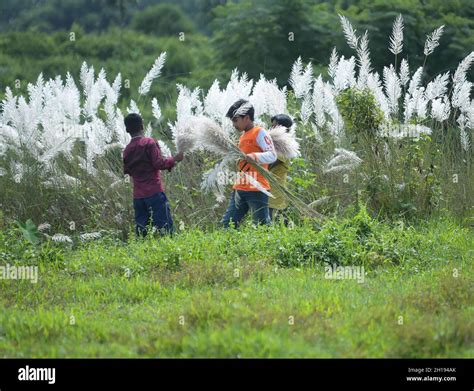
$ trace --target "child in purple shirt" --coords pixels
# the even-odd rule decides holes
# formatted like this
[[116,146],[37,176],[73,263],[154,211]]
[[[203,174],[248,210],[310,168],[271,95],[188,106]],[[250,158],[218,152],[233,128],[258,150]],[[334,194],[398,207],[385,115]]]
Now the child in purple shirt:
[[140,115],[131,112],[124,120],[127,132],[131,135],[132,139],[123,152],[123,156],[124,174],[130,175],[133,180],[133,203],[135,212],[136,232],[137,236],[146,236],[147,232],[147,226],[151,220],[154,228],[158,229],[162,233],[171,233],[173,230],[173,222],[168,201],[165,194],[160,172],[160,170],[171,169],[175,164],[183,159],[183,153],[179,153],[173,157],[163,158],[158,144],[154,139],[144,136],[143,131],[143,121]]

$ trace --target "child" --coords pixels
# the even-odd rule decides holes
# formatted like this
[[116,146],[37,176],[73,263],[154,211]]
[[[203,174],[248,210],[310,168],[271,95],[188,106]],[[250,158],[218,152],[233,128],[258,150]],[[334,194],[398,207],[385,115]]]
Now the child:
[[123,156],[124,174],[130,175],[133,180],[133,204],[135,212],[136,232],[137,236],[146,236],[148,223],[151,219],[154,227],[162,233],[172,233],[173,229],[173,223],[170,211],[170,207],[164,191],[160,171],[166,169],[171,170],[175,164],[183,159],[183,153],[180,153],[173,157],[163,158],[158,144],[154,139],[144,136],[143,131],[143,121],[140,115],[131,112],[124,120],[127,132],[131,135],[132,139],[123,152]]
[[[233,191],[231,194],[229,205],[223,217],[222,222],[223,226],[228,228],[231,220],[236,229],[250,208],[252,212],[253,222],[256,224],[262,224],[269,225],[271,221],[268,208],[268,196],[252,185],[246,178],[245,174],[249,175],[259,182],[260,186],[266,190],[270,189],[268,181],[250,164],[245,160],[239,161],[239,176],[233,187]],[[242,133],[239,142],[239,147],[250,159],[259,163],[265,168],[268,168],[268,164],[272,163],[276,161],[276,153],[274,149],[273,143],[267,131],[260,127],[254,125],[254,108],[249,102],[242,99],[234,103],[229,109],[226,116],[232,120],[234,127]]]
[[[289,168],[289,160],[279,156],[277,160],[269,166],[269,171],[275,175],[279,179],[279,183],[286,188],[286,179]],[[286,197],[277,189],[272,190],[272,194],[275,198],[270,199],[269,206],[270,218],[273,220],[277,212],[283,212],[289,206]],[[287,115],[283,114],[279,114],[271,117],[272,127],[283,126],[289,130],[293,124],[292,119]]]

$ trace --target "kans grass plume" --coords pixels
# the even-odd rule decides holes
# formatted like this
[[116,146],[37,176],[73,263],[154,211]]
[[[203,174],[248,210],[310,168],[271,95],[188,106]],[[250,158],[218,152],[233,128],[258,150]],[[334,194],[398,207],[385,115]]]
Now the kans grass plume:
[[151,69],[146,75],[138,89],[139,95],[146,95],[149,91],[151,87],[153,80],[160,76],[163,67],[166,60],[166,52],[163,52],[155,61]]
[[286,127],[280,126],[273,127],[269,131],[270,137],[271,137],[278,157],[281,157],[286,160],[298,157],[300,156],[300,147],[298,141],[297,141],[295,132],[290,130],[288,131]]
[[439,41],[443,33],[445,25],[443,25],[438,28],[434,30],[431,34],[427,35],[427,37],[424,48],[424,52],[425,56],[427,56],[433,53],[434,49],[439,46]]
[[395,55],[397,55],[401,53],[403,49],[403,31],[404,27],[403,22],[403,18],[401,14],[396,18],[396,19],[393,25],[392,34],[390,37],[390,45],[389,50]]
[[326,164],[323,171],[325,173],[331,173],[351,170],[357,167],[362,161],[354,152],[341,148],[336,148],[335,152],[331,158]]
[[236,145],[236,140],[232,139],[228,132],[227,132],[218,124],[214,121],[204,116],[197,116],[189,119],[189,125],[187,126],[195,141],[193,145],[200,148],[223,157],[229,155],[233,155],[236,157],[240,157],[242,153]]

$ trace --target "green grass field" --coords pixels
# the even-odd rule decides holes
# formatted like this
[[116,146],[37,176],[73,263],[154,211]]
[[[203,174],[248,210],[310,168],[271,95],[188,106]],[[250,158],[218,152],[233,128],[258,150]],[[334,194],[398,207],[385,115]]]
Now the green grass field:
[[[6,229],[2,231],[0,254],[4,264],[38,265],[40,276],[36,285],[27,280],[0,280],[0,356],[5,357],[474,357],[474,335],[473,232],[449,220],[435,220],[411,227],[402,224],[377,222],[362,212],[353,218],[328,221],[320,228],[308,222],[290,229],[280,226],[256,229],[248,226],[239,230],[182,231],[172,238],[152,238],[124,243],[112,238],[105,238],[91,243],[68,246],[46,242],[36,247],[19,239],[18,232]],[[364,284],[352,279],[326,279],[324,265],[329,263],[364,266],[366,274]]]

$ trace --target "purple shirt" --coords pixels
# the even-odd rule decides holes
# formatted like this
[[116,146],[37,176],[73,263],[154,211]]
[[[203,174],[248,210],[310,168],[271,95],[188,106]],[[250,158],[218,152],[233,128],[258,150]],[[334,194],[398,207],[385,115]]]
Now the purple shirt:
[[152,138],[142,136],[140,137],[134,137],[126,147],[123,152],[124,174],[130,175],[133,180],[133,198],[145,198],[164,191],[160,171],[166,169],[170,170],[175,165],[175,161],[173,157],[163,158],[158,143]]

